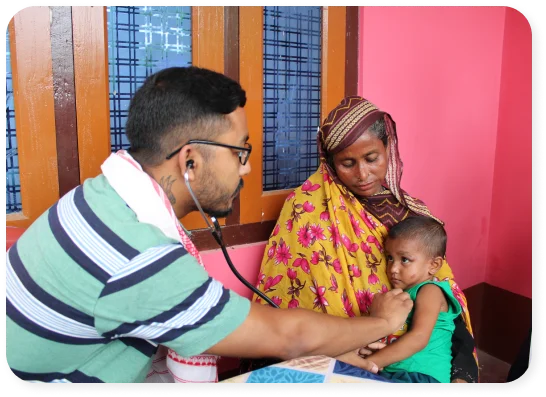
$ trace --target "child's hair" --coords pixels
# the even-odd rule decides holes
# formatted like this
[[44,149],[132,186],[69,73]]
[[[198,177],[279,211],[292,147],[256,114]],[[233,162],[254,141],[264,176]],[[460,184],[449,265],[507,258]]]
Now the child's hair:
[[392,227],[389,231],[388,238],[391,239],[396,239],[400,238],[405,239],[417,239],[422,243],[425,250],[432,257],[444,257],[446,252],[447,239],[447,235],[443,226],[435,220],[431,218],[423,216],[415,216],[413,217],[409,217]]

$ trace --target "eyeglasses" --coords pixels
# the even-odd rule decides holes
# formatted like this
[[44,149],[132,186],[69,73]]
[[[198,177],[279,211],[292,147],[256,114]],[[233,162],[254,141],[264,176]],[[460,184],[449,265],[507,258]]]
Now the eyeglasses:
[[246,142],[244,147],[235,146],[211,141],[203,140],[190,140],[184,145],[179,148],[167,156],[166,159],[169,160],[181,151],[184,146],[188,144],[200,144],[223,147],[239,151],[238,155],[240,163],[244,166],[248,161],[250,154],[252,150],[252,145]]

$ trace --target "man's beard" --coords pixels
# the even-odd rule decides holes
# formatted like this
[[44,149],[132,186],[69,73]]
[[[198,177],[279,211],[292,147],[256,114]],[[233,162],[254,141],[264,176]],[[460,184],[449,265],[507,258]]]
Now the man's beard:
[[228,196],[224,194],[218,199],[210,207],[208,206],[203,207],[203,211],[210,216],[217,218],[224,218],[230,215],[233,210],[232,206],[224,210],[220,210],[211,207],[216,207],[220,203],[225,203],[236,198],[243,187],[245,182],[241,179],[236,189],[232,195]]

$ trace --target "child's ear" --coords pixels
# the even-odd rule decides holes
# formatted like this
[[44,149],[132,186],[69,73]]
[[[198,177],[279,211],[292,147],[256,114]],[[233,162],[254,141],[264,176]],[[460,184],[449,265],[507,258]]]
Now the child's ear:
[[429,266],[429,275],[435,275],[440,269],[443,263],[443,258],[439,256],[432,259]]

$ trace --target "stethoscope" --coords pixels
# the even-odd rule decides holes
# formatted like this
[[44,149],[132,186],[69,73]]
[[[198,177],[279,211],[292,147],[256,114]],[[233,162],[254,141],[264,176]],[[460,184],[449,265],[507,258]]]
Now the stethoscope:
[[222,234],[220,226],[216,218],[211,216],[212,226],[205,214],[190,185],[189,181],[188,170],[193,167],[193,161],[189,160],[186,165],[188,169],[184,174],[184,180],[189,192],[201,215],[205,221],[213,236],[221,248],[224,256],[231,270],[238,279],[247,287],[263,299],[270,305],[276,308],[280,307],[245,279],[237,270],[233,264],[229,255],[222,237]]

